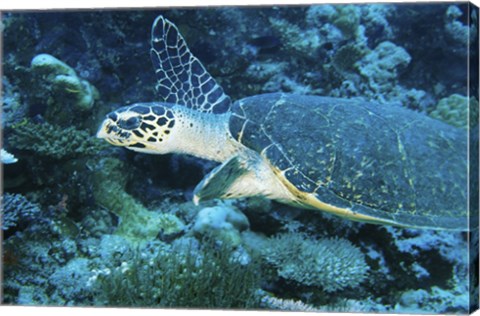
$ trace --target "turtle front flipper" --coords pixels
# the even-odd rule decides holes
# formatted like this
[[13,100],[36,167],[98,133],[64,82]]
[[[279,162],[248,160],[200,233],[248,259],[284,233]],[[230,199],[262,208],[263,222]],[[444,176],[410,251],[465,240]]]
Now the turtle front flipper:
[[191,53],[184,39],[175,25],[160,15],[153,23],[151,38],[151,58],[154,66],[157,79],[156,89],[165,102],[181,105],[191,108],[200,112],[212,113],[216,114],[229,112],[231,104],[231,100],[224,92],[222,88],[206,70],[199,60]]
[[208,200],[216,198],[226,198],[233,197],[234,194],[238,196],[239,192],[229,192],[235,188],[235,182],[239,182],[243,176],[249,172],[248,167],[242,162],[240,157],[238,155],[233,157],[211,171],[196,187],[194,191],[194,196],[193,200],[196,205],[203,200]]
[[212,170],[195,188],[193,201],[196,205],[201,201],[217,198],[222,199],[228,199],[257,196],[262,196],[286,203],[292,203],[295,199],[291,193],[279,180],[268,163],[259,155],[255,152],[248,150],[232,157],[219,166]]

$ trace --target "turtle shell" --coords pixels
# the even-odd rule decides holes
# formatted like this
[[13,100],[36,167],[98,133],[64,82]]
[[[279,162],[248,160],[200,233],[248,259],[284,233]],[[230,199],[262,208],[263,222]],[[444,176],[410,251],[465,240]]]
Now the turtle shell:
[[277,93],[260,95],[239,100],[233,105],[230,120],[230,131],[238,141],[259,153],[266,159],[280,178],[307,208],[321,209],[354,219],[413,227],[425,227],[445,229],[467,229],[467,132],[399,106],[378,104],[347,99]]

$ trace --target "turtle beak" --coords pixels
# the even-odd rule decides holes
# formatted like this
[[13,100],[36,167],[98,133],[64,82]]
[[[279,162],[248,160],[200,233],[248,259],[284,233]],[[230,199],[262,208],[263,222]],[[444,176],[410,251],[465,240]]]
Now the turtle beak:
[[124,146],[123,141],[116,136],[115,133],[112,133],[113,130],[116,130],[116,127],[114,123],[111,119],[107,118],[102,122],[102,123],[98,130],[96,134],[96,138],[103,139],[112,145],[117,146]]
[[108,124],[111,120],[107,118],[103,121],[96,134],[96,137],[101,139],[105,139],[110,136],[109,135],[107,131],[107,128]]

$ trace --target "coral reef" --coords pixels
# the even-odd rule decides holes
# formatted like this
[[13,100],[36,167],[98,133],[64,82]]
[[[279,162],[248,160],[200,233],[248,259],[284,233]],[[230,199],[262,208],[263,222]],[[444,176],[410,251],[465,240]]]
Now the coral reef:
[[58,160],[62,159],[75,157],[81,155],[92,155],[107,147],[105,144],[94,138],[86,131],[78,130],[73,127],[63,128],[46,122],[42,123],[35,123],[26,119],[25,121],[12,128],[12,135],[8,138],[13,148],[20,150],[24,150],[32,152],[39,156]]
[[388,95],[397,84],[398,86],[398,79],[399,73],[407,67],[411,60],[411,57],[406,50],[388,41],[386,41],[381,43],[372,51],[359,61],[357,66],[360,74],[368,80],[369,87],[372,89],[373,95],[378,96]]
[[444,20],[444,27],[445,33],[451,44],[450,49],[451,52],[462,57],[468,57],[468,52],[465,48],[468,44],[468,40],[473,40],[477,35],[476,23],[473,23],[469,26],[462,23],[461,18],[463,14],[461,9],[455,5],[450,5],[447,9],[445,13]]
[[[428,114],[432,117],[441,120],[451,125],[462,128],[468,128],[469,112],[469,108],[477,112],[472,115],[472,118],[478,117],[478,105],[469,107],[469,98],[458,94],[453,94],[446,98],[442,98],[438,103],[433,111]],[[472,123],[476,125],[476,120],[472,119]],[[472,98],[472,102],[476,101]]]
[[97,110],[93,107],[95,103],[99,98],[99,94],[96,88],[86,80],[79,77],[74,69],[62,61],[48,54],[39,54],[31,60],[30,67],[26,71],[30,74],[31,80],[30,92],[26,101],[29,105],[29,112],[41,115],[50,123],[64,127],[75,126],[78,128],[83,129],[91,127],[88,121],[83,120]]
[[198,212],[192,230],[196,234],[201,236],[206,235],[225,242],[233,246],[239,246],[242,242],[240,233],[249,228],[249,222],[245,215],[236,209],[227,205],[222,205],[220,206],[209,207],[203,209]]
[[256,293],[259,283],[259,276],[253,263],[245,265],[231,259],[231,249],[225,245],[218,249],[209,243],[205,244],[202,250],[196,248],[196,244],[186,240],[186,243],[177,243],[172,246],[164,245],[153,253],[142,251],[135,252],[132,258],[106,273],[99,273],[94,281],[98,290],[98,299],[102,305],[121,306],[169,307],[214,308],[251,308],[258,305]]
[[93,181],[95,198],[98,204],[103,206],[121,218],[120,225],[116,228],[115,233],[125,237],[134,242],[141,242],[151,240],[157,237],[160,232],[167,234],[172,234],[180,232],[184,229],[184,224],[172,214],[166,214],[151,211],[146,208],[129,194],[125,190],[128,175],[123,172],[126,167],[124,163],[117,159],[113,158],[102,158],[96,165],[96,170]]
[[270,18],[269,21],[271,25],[280,35],[284,40],[285,45],[289,52],[295,55],[308,58],[313,58],[314,52],[321,45],[320,38],[316,30],[303,30],[299,27],[285,20],[273,18]]
[[262,306],[268,309],[277,310],[287,311],[308,312],[322,312],[322,310],[314,307],[310,305],[306,304],[301,301],[297,301],[289,299],[281,299],[266,295],[262,297],[261,302]]
[[16,87],[10,83],[10,82],[7,78],[3,77],[2,80],[2,86],[1,95],[2,105],[1,110],[2,110],[0,118],[1,122],[2,129],[18,123],[24,118],[28,111],[28,107],[26,103],[22,102],[20,93]]
[[78,77],[74,69],[73,69],[63,62],[52,56],[47,54],[41,54],[34,57],[31,62],[31,70],[35,80],[38,85],[37,90],[43,90],[50,91],[51,95],[44,96],[47,101],[48,110],[46,116],[52,118],[66,110],[70,111],[72,110],[82,112],[91,109],[99,95],[97,89],[87,81]]
[[352,5],[340,6],[335,6],[336,12],[332,17],[332,22],[337,28],[341,30],[345,38],[352,38],[356,37],[358,28],[360,23],[360,10],[358,6]]
[[446,314],[456,310],[461,309],[469,305],[468,295],[465,295],[469,289],[465,288],[458,288],[455,292],[447,291],[435,286],[428,292],[422,289],[408,291],[402,294],[398,303],[394,307],[393,312],[402,313],[423,313],[427,312],[434,313],[444,313]]
[[346,240],[333,238],[327,239],[313,240],[299,234],[291,233],[287,234],[282,234],[272,239],[263,254],[266,260],[272,264],[277,268],[277,272],[282,278],[293,280],[302,284],[320,286],[327,292],[332,292],[349,287],[354,288],[366,279],[369,268],[361,251]]
[[36,220],[40,215],[41,212],[39,206],[31,202],[21,194],[14,194],[6,193],[1,197],[1,201],[2,209],[1,207],[2,230],[7,230],[11,228],[16,227],[20,225],[25,225],[32,221]]
[[91,292],[87,285],[89,277],[92,273],[89,267],[89,260],[85,258],[74,258],[65,265],[55,271],[48,279],[49,286],[53,287],[55,290],[51,295],[51,299],[65,306],[74,306],[91,295]]

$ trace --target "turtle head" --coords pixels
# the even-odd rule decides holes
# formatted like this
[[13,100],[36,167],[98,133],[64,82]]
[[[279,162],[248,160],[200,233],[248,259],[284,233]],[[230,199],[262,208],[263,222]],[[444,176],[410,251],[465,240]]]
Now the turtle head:
[[171,139],[173,129],[175,125],[175,117],[174,112],[168,105],[157,103],[141,103],[120,108],[107,114],[97,133],[97,138],[103,138],[112,145],[125,147],[134,151],[157,154],[162,154],[172,152],[174,144]]

